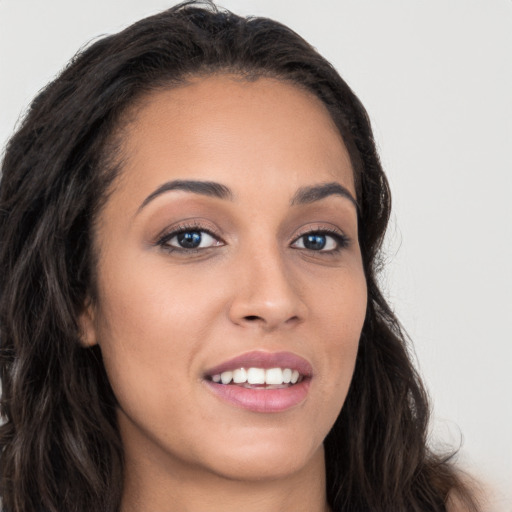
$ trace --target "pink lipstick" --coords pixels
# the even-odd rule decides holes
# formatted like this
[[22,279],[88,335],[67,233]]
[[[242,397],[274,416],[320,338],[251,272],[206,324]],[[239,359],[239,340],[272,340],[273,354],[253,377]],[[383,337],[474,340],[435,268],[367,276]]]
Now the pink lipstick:
[[312,377],[312,368],[309,362],[301,357],[289,352],[281,352],[273,353],[261,351],[254,351],[242,355],[222,363],[206,371],[204,377],[204,382],[218,397],[237,407],[243,408],[255,412],[281,412],[300,404],[306,397]]

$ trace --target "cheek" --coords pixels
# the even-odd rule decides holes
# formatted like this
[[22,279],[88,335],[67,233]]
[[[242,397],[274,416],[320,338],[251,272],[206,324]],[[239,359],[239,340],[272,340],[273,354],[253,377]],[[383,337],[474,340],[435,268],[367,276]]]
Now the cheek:
[[143,352],[149,349],[151,345],[160,345],[171,348],[178,345],[170,342],[188,333],[192,338],[195,331],[202,328],[201,318],[205,318],[204,327],[208,324],[205,317],[217,302],[218,290],[208,284],[212,281],[198,271],[192,277],[190,272],[178,272],[171,266],[160,260],[155,264],[150,255],[134,260],[116,261],[115,265],[105,268],[101,280],[103,285],[100,290],[100,310],[101,315],[100,330],[105,333],[104,344],[108,339],[118,341],[127,347],[129,343],[133,349]]
[[354,340],[358,340],[366,314],[367,302],[367,290],[366,281],[362,267],[357,266],[341,270],[339,275],[323,281],[322,286],[316,288],[314,301],[315,307],[315,316],[318,322],[322,322],[323,326],[330,333],[329,340],[332,349],[341,346],[354,344]]
[[196,379],[197,355],[206,340],[210,339],[224,316],[223,309],[226,302],[225,278],[220,275],[212,276],[212,269],[206,265],[177,270],[163,258],[155,258],[154,253],[132,255],[127,251],[118,251],[119,258],[105,257],[99,270],[99,305],[95,316],[97,339],[102,351],[105,367],[110,381],[119,402],[142,404],[162,400],[168,401],[172,398],[166,395],[188,393],[184,383]]
[[331,409],[334,413],[334,420],[341,409],[347,394],[353,374],[362,329],[366,314],[367,298],[366,281],[362,270],[345,276],[342,285],[332,286],[324,293],[319,295],[317,301],[317,323],[323,326],[321,339],[319,340],[322,345],[322,358],[327,372],[319,376],[322,382],[318,383],[328,390],[325,396],[330,396],[332,401]]

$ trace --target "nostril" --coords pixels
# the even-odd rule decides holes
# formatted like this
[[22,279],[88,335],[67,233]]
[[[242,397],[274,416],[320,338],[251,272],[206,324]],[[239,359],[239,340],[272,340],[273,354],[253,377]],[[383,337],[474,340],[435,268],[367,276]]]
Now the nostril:
[[256,321],[262,319],[258,316],[254,315],[247,315],[249,316],[245,316],[244,318],[249,321]]

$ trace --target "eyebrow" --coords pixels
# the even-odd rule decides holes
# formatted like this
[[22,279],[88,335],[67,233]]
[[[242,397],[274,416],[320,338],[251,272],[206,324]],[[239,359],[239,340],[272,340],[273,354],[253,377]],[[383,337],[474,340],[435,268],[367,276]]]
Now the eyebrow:
[[[234,196],[230,188],[220,183],[208,181],[188,180],[173,180],[163,184],[148,196],[145,199],[139,207],[138,211],[142,210],[148,204],[157,197],[169,191],[179,190],[226,200],[233,200]],[[336,182],[331,182],[312,186],[302,187],[295,193],[290,203],[292,206],[308,204],[318,201],[333,195],[337,195],[347,199],[358,209],[358,203],[349,191],[343,186]]]
[[144,200],[139,208],[140,212],[145,206],[157,197],[169,191],[177,190],[184,191],[207,196],[214,197],[221,199],[233,200],[233,194],[229,188],[219,183],[207,181],[185,180],[174,180],[163,184],[148,196]]
[[330,182],[317,185],[300,188],[294,195],[291,202],[291,205],[302,205],[312,203],[333,195],[337,195],[347,199],[358,209],[359,207],[357,202],[347,188],[336,182]]

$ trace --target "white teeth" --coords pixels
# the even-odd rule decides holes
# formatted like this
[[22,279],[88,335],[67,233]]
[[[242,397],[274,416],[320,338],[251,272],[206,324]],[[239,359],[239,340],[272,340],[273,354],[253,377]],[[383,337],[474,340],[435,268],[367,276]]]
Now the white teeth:
[[233,376],[233,382],[236,383],[245,383],[247,380],[247,371],[243,368],[235,370],[234,369]]
[[283,371],[279,368],[274,368],[270,369],[267,369],[265,373],[265,380],[266,384],[273,385],[271,384],[278,385],[279,385],[283,383]]
[[221,373],[221,380],[222,384],[229,384],[231,381],[233,376],[233,372],[231,371],[226,371]]
[[244,368],[239,368],[232,371],[225,371],[219,374],[212,375],[211,380],[216,383],[229,384],[231,383],[236,384],[263,385],[274,385],[295,384],[299,381],[300,375],[298,370],[293,370],[289,368],[280,368],[276,367],[271,369],[253,368],[246,369]]
[[247,382],[250,384],[265,384],[265,370],[260,368],[249,368],[247,372]]

